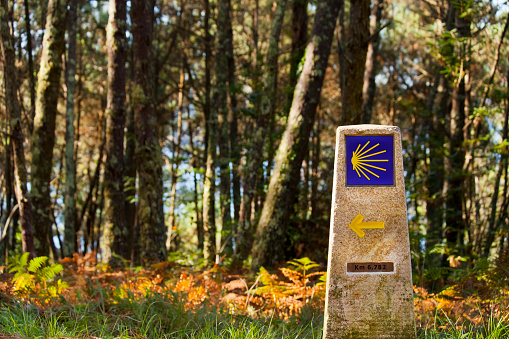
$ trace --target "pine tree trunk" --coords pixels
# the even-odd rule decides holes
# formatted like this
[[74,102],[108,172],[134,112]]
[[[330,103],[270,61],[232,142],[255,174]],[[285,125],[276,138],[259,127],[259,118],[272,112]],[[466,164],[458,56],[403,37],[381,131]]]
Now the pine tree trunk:
[[182,66],[180,73],[180,77],[177,114],[177,125],[176,129],[177,131],[176,140],[174,140],[174,146],[172,170],[172,177],[170,197],[170,203],[169,220],[166,243],[167,251],[177,251],[178,245],[178,233],[172,233],[177,230],[177,227],[175,211],[176,197],[176,189],[178,178],[178,174],[180,162],[180,158],[182,129],[182,114],[184,107],[184,71]]
[[[463,144],[465,139],[464,133],[465,121],[465,103],[466,95],[465,78],[462,73],[459,80],[453,89],[452,98],[452,106],[450,116],[451,121],[449,151],[450,157],[448,175],[449,173],[446,198],[446,226],[445,233],[448,245],[454,252],[454,254],[464,254],[464,233],[466,226],[463,216],[464,206],[464,190],[465,174],[464,170],[465,158],[465,148]],[[454,11],[455,25],[458,32],[461,37],[468,37],[470,34],[470,24],[466,17],[462,16],[465,4],[460,2],[459,8],[454,2],[450,4],[457,7]],[[466,42],[462,42],[459,53],[460,60],[466,60]],[[465,61],[464,68],[468,67]]]
[[194,140],[193,133],[194,135],[193,127],[193,123],[190,116],[188,118],[189,141],[192,155],[191,162],[193,169],[193,174],[194,190],[193,199],[195,207],[196,219],[196,231],[198,243],[198,249],[203,251],[204,247],[204,237],[203,222],[202,211],[199,205],[199,185],[196,171],[199,167],[199,163],[198,165],[199,158],[196,153],[195,149]]
[[261,266],[270,267],[276,262],[282,260],[288,222],[294,201],[302,162],[308,151],[310,133],[313,127],[316,111],[325,74],[340,3],[336,0],[327,0],[318,3],[310,42],[306,49],[305,62],[295,92],[291,110],[283,137],[280,144],[266,199],[258,225],[253,250],[253,257],[252,270],[257,271]]
[[66,86],[67,90],[66,107],[66,125],[65,140],[66,144],[65,153],[65,198],[64,203],[65,207],[64,214],[65,221],[64,240],[64,256],[71,257],[76,251],[76,230],[75,223],[76,203],[75,199],[76,185],[76,167],[74,155],[74,143],[75,139],[74,120],[75,91],[76,57],[76,38],[77,0],[71,0],[68,15],[68,51],[66,73]]
[[31,31],[30,16],[29,5],[28,0],[24,0],[25,19],[26,39],[26,49],[28,57],[28,71],[30,99],[29,127],[30,134],[33,132],[33,127],[35,112],[35,103],[36,99],[35,86],[35,74],[33,58],[32,36]]
[[[238,118],[237,87],[235,75],[235,62],[233,48],[232,9],[230,0],[227,0],[228,7],[227,16],[227,30],[226,51],[228,63],[228,83],[229,105],[229,114],[228,118],[229,126],[230,158],[232,166],[232,195],[234,211],[232,226],[238,225],[240,213],[241,197],[241,185],[240,181],[241,173],[241,149],[238,136]],[[235,238],[238,230],[236,229],[232,229]]]
[[126,19],[127,9],[126,0],[109,0],[109,19],[107,31],[108,65],[108,92],[106,114],[106,142],[105,146],[106,156],[104,179],[104,204],[105,220],[103,229],[102,256],[103,262],[115,266],[123,264],[118,258],[113,257],[113,252],[125,259],[130,258],[130,247],[131,229],[126,221],[124,186],[124,132],[126,117],[125,101],[126,97],[126,72],[125,68],[126,58]]
[[279,48],[279,43],[285,11],[286,4],[286,0],[277,0],[274,18],[272,22],[269,42],[269,46],[265,62],[266,67],[263,82],[263,89],[260,101],[260,109],[258,116],[252,143],[251,150],[248,155],[246,167],[239,223],[233,266],[239,267],[248,256],[251,250],[254,239],[255,226],[251,221],[251,214],[252,210],[251,205],[256,195],[256,186],[259,179],[259,174],[263,168],[263,153],[265,140],[269,125],[271,114],[273,114],[276,96],[277,84],[277,75]]
[[339,17],[337,30],[338,58],[339,69],[338,74],[339,85],[340,91],[344,88],[345,84],[345,74],[346,62],[345,53],[346,49],[345,44],[346,39],[345,28],[345,9],[344,0],[339,0],[340,4],[339,5],[340,7],[338,17]]
[[208,263],[215,261],[216,245],[215,199],[215,174],[214,174],[216,158],[216,129],[217,117],[214,110],[211,110],[210,101],[211,79],[210,75],[211,59],[211,40],[209,28],[210,10],[210,0],[205,0],[204,34],[205,36],[205,98],[204,106],[205,128],[205,164],[206,168],[203,186],[203,218],[204,240],[204,246],[203,250],[205,262]]
[[232,233],[231,211],[230,172],[229,162],[230,154],[228,142],[229,140],[229,130],[228,117],[229,113],[227,100],[228,60],[228,54],[227,56],[229,34],[227,24],[229,21],[229,12],[228,0],[218,0],[218,9],[216,47],[215,67],[216,77],[216,82],[213,93],[212,99],[215,105],[213,109],[217,111],[218,124],[219,138],[218,137],[219,155],[218,163],[220,170],[220,204],[222,225],[221,230],[222,237],[221,241],[228,240],[228,244],[225,244],[228,252],[231,253],[233,248],[231,239]]
[[284,111],[285,113],[289,112],[293,100],[293,96],[298,77],[297,71],[302,58],[304,54],[308,36],[308,16],[307,12],[308,2],[307,0],[292,0],[292,22],[291,26],[292,30],[290,60],[290,72],[288,78],[289,82],[288,87],[288,92]]
[[133,97],[132,85],[134,81],[133,53],[132,44],[130,44],[129,52],[129,85],[129,104],[127,110],[126,124],[125,143],[124,171],[125,183],[125,195],[126,199],[124,205],[126,216],[126,223],[131,235],[128,241],[130,252],[131,265],[139,265],[138,235],[138,228],[136,224],[136,214],[137,210],[136,205],[133,201],[136,194],[136,164],[134,159],[136,143],[135,136],[134,111],[132,99]]
[[133,0],[132,5],[132,10],[131,14],[133,29],[134,66],[135,70],[133,94],[133,105],[135,117],[136,141],[136,161],[139,178],[138,199],[138,222],[140,229],[139,241],[140,245],[140,254],[145,265],[158,261],[166,259],[166,229],[164,223],[163,201],[162,156],[159,141],[158,124],[155,110],[153,80],[155,75],[151,58],[152,52],[152,21],[154,14],[154,1]]
[[0,47],[1,49],[6,82],[5,87],[5,92],[7,119],[10,124],[10,135],[14,158],[14,164],[15,192],[19,208],[19,212],[21,224],[22,248],[23,252],[29,252],[31,257],[35,257],[35,253],[32,218],[32,207],[27,187],[27,173],[25,159],[23,142],[24,138],[21,123],[21,112],[18,100],[17,89],[17,74],[14,62],[15,62],[14,41],[9,29],[8,4],[8,0],[2,0],[0,10]]
[[371,122],[374,99],[376,92],[376,86],[375,79],[377,72],[378,63],[377,60],[380,41],[380,35],[379,33],[381,17],[384,4],[382,0],[374,0],[373,7],[371,11],[370,24],[370,39],[367,52],[364,78],[363,89],[362,118],[362,123],[367,124]]
[[[427,191],[426,210],[427,225],[426,226],[426,247],[428,251],[438,244],[442,242],[444,215],[444,197],[445,169],[445,136],[444,132],[446,128],[444,123],[450,99],[450,90],[448,82],[443,74],[443,66],[437,66],[434,79],[434,83],[429,96],[426,109],[429,117],[428,130],[429,128],[428,136],[430,153],[429,156],[429,171],[425,181]],[[446,10],[445,23],[445,28],[448,32],[454,28],[454,15],[452,5]],[[429,262],[439,266],[442,260],[438,257],[434,256]],[[441,51],[445,55],[450,55],[451,52],[448,47]]]
[[64,37],[66,20],[66,8],[64,0],[49,0],[47,10],[46,28],[44,34],[42,52],[38,77],[36,101],[36,110],[34,122],[34,130],[32,139],[31,194],[33,206],[33,222],[35,234],[35,246],[37,256],[49,255],[49,239],[51,226],[50,209],[51,205],[50,194],[50,183],[52,168],[53,151],[55,139],[55,125],[62,67],[62,57],[65,47]]
[[350,13],[350,22],[348,36],[348,42],[346,50],[344,77],[344,85],[341,89],[342,107],[340,120],[342,125],[359,124],[362,122],[363,82],[366,62],[366,56],[368,47],[369,33],[370,0],[351,0]]

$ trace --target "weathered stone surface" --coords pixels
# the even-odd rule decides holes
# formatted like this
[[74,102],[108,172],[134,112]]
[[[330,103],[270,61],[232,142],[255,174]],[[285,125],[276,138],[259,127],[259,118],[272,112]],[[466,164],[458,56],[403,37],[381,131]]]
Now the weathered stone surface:
[[[392,126],[364,125],[338,127],[337,134],[334,185],[328,263],[328,272],[324,334],[325,339],[348,338],[391,338],[412,339],[416,337],[415,330],[409,239],[404,182],[401,137],[399,128]],[[346,174],[347,166],[353,166],[352,155],[346,153],[346,136],[388,136],[393,136],[394,158],[394,185],[376,186],[347,186]],[[382,227],[375,222],[384,222],[383,228],[363,228],[362,224],[357,224],[364,232],[357,233],[349,226],[359,214],[363,216],[363,222],[370,222],[367,227]],[[354,265],[350,265],[347,273],[347,263],[394,263],[393,272],[390,264],[385,267],[377,266],[370,266],[372,272],[365,272],[367,267],[355,269]],[[372,162],[368,164],[388,169],[392,165],[387,162]],[[376,177],[368,172],[364,172],[371,178],[370,183],[376,183]],[[376,175],[382,170],[368,167]],[[365,150],[376,145],[372,142]],[[376,152],[376,148],[365,155]],[[364,147],[364,140],[360,147]]]

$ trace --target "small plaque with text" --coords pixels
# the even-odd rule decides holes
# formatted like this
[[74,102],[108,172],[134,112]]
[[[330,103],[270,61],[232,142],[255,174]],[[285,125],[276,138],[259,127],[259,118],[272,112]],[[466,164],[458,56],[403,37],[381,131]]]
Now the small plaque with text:
[[379,272],[384,273],[390,273],[394,272],[394,262],[357,262],[355,263],[347,263],[347,273],[375,273]]

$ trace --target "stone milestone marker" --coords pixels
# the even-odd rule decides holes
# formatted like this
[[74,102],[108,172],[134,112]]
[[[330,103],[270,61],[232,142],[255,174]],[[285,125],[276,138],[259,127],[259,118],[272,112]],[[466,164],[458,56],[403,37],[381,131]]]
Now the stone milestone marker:
[[390,338],[412,339],[416,338],[414,313],[409,238],[406,207],[401,140],[399,127],[372,125],[339,126],[337,133],[331,224],[329,245],[324,334],[324,339],[349,338]]

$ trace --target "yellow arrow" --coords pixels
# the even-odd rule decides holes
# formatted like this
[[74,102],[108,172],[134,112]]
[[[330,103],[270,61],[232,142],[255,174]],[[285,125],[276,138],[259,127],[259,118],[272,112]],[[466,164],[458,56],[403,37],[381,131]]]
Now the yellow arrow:
[[362,229],[375,229],[384,228],[385,226],[385,222],[383,221],[371,222],[363,222],[361,221],[365,218],[360,214],[358,214],[352,221],[349,225],[349,226],[360,238],[364,237],[365,233]]

